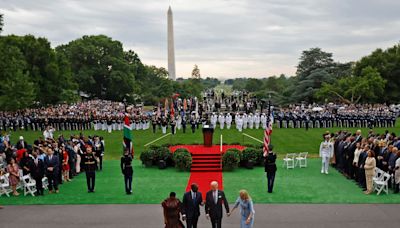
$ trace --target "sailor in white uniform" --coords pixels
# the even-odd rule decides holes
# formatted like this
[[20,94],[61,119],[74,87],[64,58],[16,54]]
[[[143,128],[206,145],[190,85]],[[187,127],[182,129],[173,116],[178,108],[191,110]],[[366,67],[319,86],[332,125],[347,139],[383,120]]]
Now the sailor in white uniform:
[[321,173],[323,173],[328,174],[328,170],[330,158],[332,158],[334,149],[334,145],[333,144],[330,140],[330,135],[328,134],[326,134],[324,138],[326,139],[320,144],[319,156],[322,158],[322,164]]

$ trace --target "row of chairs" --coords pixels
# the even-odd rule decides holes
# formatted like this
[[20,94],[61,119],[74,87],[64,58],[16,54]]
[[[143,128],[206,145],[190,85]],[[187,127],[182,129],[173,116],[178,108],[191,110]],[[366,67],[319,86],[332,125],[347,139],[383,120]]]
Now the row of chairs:
[[[17,190],[19,189],[23,189],[24,195],[25,196],[29,194],[33,195],[34,196],[37,191],[36,186],[36,181],[32,178],[30,174],[26,175],[22,175],[22,170],[19,170],[20,180],[20,181],[17,186]],[[9,180],[9,173],[5,173],[7,174],[0,176],[0,196],[3,195],[10,197],[10,193],[12,192],[11,186]],[[47,177],[43,177],[42,181],[43,187],[43,188],[47,190],[48,188],[48,181]]]
[[373,183],[374,191],[376,191],[378,196],[382,191],[385,192],[387,195],[389,191],[388,188],[388,183],[391,177],[392,176],[388,173],[376,167],[375,170],[375,175],[373,178]]
[[301,167],[299,168],[307,167],[307,162],[308,152],[302,152],[298,153],[288,153],[283,160],[283,166],[281,167],[285,167],[288,169],[293,169],[297,166]]

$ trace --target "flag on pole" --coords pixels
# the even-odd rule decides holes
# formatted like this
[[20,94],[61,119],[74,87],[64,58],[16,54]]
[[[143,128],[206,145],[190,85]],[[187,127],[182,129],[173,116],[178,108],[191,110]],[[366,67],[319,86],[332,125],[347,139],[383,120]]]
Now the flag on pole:
[[129,154],[131,154],[132,158],[134,157],[134,153],[132,141],[132,137],[131,130],[132,130],[129,117],[128,114],[125,114],[124,121],[124,134],[123,141],[124,151],[129,150]]
[[161,116],[161,110],[160,103],[158,104],[157,113],[157,118],[160,118]]
[[272,128],[274,117],[273,119],[273,114],[270,109],[270,102],[268,105],[268,112],[267,127],[264,132],[264,141],[263,152],[263,156],[266,157],[269,151],[268,147],[269,147],[271,140]]
[[165,114],[164,114],[166,118],[168,115],[168,100],[166,97],[165,101],[165,105],[164,106],[165,110]]
[[170,111],[171,119],[173,119],[175,114],[174,111],[174,106],[173,102],[171,102],[171,106]]
[[183,101],[183,109],[185,113],[187,109],[187,102],[186,97]]

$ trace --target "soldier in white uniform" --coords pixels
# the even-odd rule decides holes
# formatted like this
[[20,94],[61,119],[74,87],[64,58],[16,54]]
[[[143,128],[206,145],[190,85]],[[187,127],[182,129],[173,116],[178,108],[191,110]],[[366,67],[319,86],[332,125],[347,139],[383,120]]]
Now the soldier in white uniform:
[[237,124],[240,116],[239,113],[236,113],[235,116],[235,124],[237,129],[239,129],[238,126],[238,124]]
[[237,121],[236,123],[237,129],[240,131],[238,132],[242,132],[243,126],[243,117],[241,116],[239,116]]
[[176,118],[176,126],[177,130],[181,130],[182,126],[182,119],[181,115],[178,115]]
[[247,115],[245,112],[243,115],[243,119],[242,117],[243,121],[243,129],[247,129],[248,119]]
[[210,121],[213,128],[215,129],[216,128],[217,120],[218,119],[216,114],[214,112],[211,116],[211,117]]
[[267,119],[265,113],[262,113],[260,119],[262,125],[262,129],[266,130],[264,129],[266,129]]
[[219,118],[218,116],[218,121],[220,125],[220,128],[221,130],[224,129],[225,119],[225,117],[223,113],[220,113]]
[[248,127],[251,129],[253,129],[254,125],[254,117],[252,113],[250,113],[248,117]]
[[319,155],[322,159],[322,164],[321,173],[323,173],[328,174],[328,171],[330,158],[332,158],[334,149],[334,145],[330,140],[330,135],[328,134],[327,133],[324,137],[325,139],[320,145]]
[[231,128],[232,118],[231,114],[228,112],[226,117],[225,120],[227,127],[227,129],[230,129]]
[[258,112],[256,112],[254,116],[254,120],[255,128],[258,129],[259,129],[260,125],[260,116]]

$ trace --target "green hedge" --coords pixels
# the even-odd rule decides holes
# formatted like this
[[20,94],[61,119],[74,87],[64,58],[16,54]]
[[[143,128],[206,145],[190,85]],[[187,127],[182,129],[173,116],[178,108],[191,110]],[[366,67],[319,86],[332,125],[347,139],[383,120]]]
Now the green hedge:
[[173,156],[173,160],[175,164],[175,167],[181,170],[190,170],[192,163],[192,157],[188,150],[183,148],[180,148],[175,151]]
[[237,149],[235,149],[231,148],[233,149],[229,149],[223,154],[222,161],[223,169],[226,170],[232,170],[235,168],[237,168],[240,161],[240,151]]

